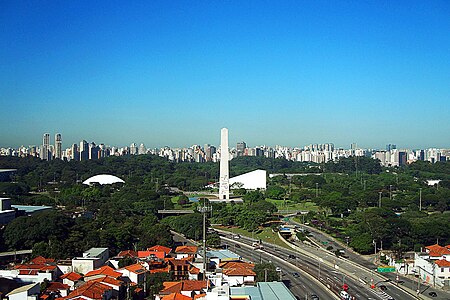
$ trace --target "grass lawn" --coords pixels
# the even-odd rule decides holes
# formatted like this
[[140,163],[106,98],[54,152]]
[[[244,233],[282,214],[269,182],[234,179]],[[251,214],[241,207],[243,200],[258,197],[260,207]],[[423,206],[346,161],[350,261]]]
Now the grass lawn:
[[[278,236],[278,234],[272,231],[271,228],[265,228],[258,234],[254,233],[252,238],[256,239],[260,239],[264,242],[266,242],[280,246],[290,249]],[[249,237],[252,237],[252,232],[250,232],[241,228],[237,227],[229,228],[221,226],[212,226],[215,228],[241,235]]]
[[286,201],[286,206],[284,200],[278,200],[274,199],[266,198],[266,200],[276,205],[277,209],[280,210],[293,210],[314,211],[318,211],[319,207],[313,202],[307,201],[309,202],[304,202],[296,203],[289,200]]

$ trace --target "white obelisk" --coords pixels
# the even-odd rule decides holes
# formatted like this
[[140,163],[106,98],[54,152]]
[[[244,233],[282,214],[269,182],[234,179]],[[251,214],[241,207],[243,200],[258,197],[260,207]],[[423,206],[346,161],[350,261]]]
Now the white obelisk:
[[219,199],[224,200],[229,200],[229,159],[228,136],[228,128],[221,128],[221,142],[220,149],[221,153],[220,158],[220,170],[219,191]]

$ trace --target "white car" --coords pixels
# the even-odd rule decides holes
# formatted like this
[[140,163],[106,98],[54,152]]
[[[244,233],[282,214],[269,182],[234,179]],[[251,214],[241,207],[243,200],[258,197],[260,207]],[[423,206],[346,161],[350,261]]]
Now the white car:
[[280,267],[276,267],[276,272],[281,272],[282,271]]

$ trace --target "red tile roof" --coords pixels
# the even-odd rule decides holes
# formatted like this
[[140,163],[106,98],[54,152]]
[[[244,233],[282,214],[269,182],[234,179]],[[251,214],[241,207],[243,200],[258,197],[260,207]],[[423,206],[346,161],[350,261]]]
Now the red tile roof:
[[49,291],[56,291],[63,290],[67,290],[71,287],[69,285],[58,282],[49,282],[46,290]]
[[120,280],[115,279],[110,277],[101,277],[103,278],[99,278],[89,281],[90,282],[98,282],[113,285],[119,287],[124,284],[124,282]]
[[124,267],[123,269],[125,269],[136,274],[141,274],[147,272],[147,270],[140,264],[135,264]]
[[428,251],[427,252],[430,256],[431,257],[440,257],[443,255],[450,255],[450,250],[437,244],[433,245],[425,247]]
[[83,278],[80,274],[73,272],[69,272],[71,273],[62,274],[64,275],[60,276],[60,279],[67,279],[75,282],[76,281],[77,281]]
[[175,253],[186,254],[196,254],[198,250],[198,247],[196,246],[180,246],[175,249]]
[[108,266],[102,266],[101,268],[91,271],[86,274],[85,273],[85,278],[97,275],[103,275],[111,277],[117,279],[122,276],[122,273],[118,272],[117,272],[112,268]]
[[17,269],[21,271],[30,270],[45,272],[50,271],[54,271],[58,268],[57,267],[56,265],[36,264],[20,264],[15,266],[14,265],[14,269]]
[[179,293],[182,291],[201,291],[201,290],[206,288],[207,287],[207,283],[206,281],[194,280],[186,280],[188,281],[168,282],[163,282],[163,284],[164,288],[159,292],[162,294]]
[[164,252],[156,251],[138,251],[138,257],[141,258],[155,257],[156,258],[164,259],[164,258],[166,254]]
[[116,256],[119,257],[131,257],[135,258],[139,256],[138,255],[136,251],[130,250],[124,250],[126,251],[122,251]]
[[444,260],[446,259],[443,259],[439,260],[435,262],[438,266],[442,268],[443,267],[450,267],[450,261]]
[[224,262],[219,265],[219,267],[223,269],[223,274],[227,275],[228,276],[255,276],[256,274],[253,270],[254,266],[253,264],[242,262]]
[[55,259],[48,259],[41,256],[39,256],[37,257],[33,259],[32,259],[30,263],[35,264],[47,264],[54,263],[55,261]]
[[90,281],[75,290],[68,295],[65,299],[83,299],[80,297],[86,297],[94,299],[103,299],[103,295],[108,291],[112,290],[112,287],[106,285],[98,282],[92,281]]
[[192,298],[179,293],[173,293],[168,295],[167,295],[162,298],[161,300],[192,300]]
[[196,267],[192,266],[189,268],[189,273],[192,274],[198,274],[200,273],[200,269]]
[[159,245],[156,245],[147,249],[149,251],[164,252],[166,255],[170,253],[171,252],[171,248]]

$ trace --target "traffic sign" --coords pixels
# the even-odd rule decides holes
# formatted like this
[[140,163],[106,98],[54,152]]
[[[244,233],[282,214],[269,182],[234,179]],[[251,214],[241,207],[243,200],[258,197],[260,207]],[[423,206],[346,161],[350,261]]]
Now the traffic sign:
[[377,271],[380,273],[394,272],[396,271],[395,267],[391,266],[381,266],[377,268]]

